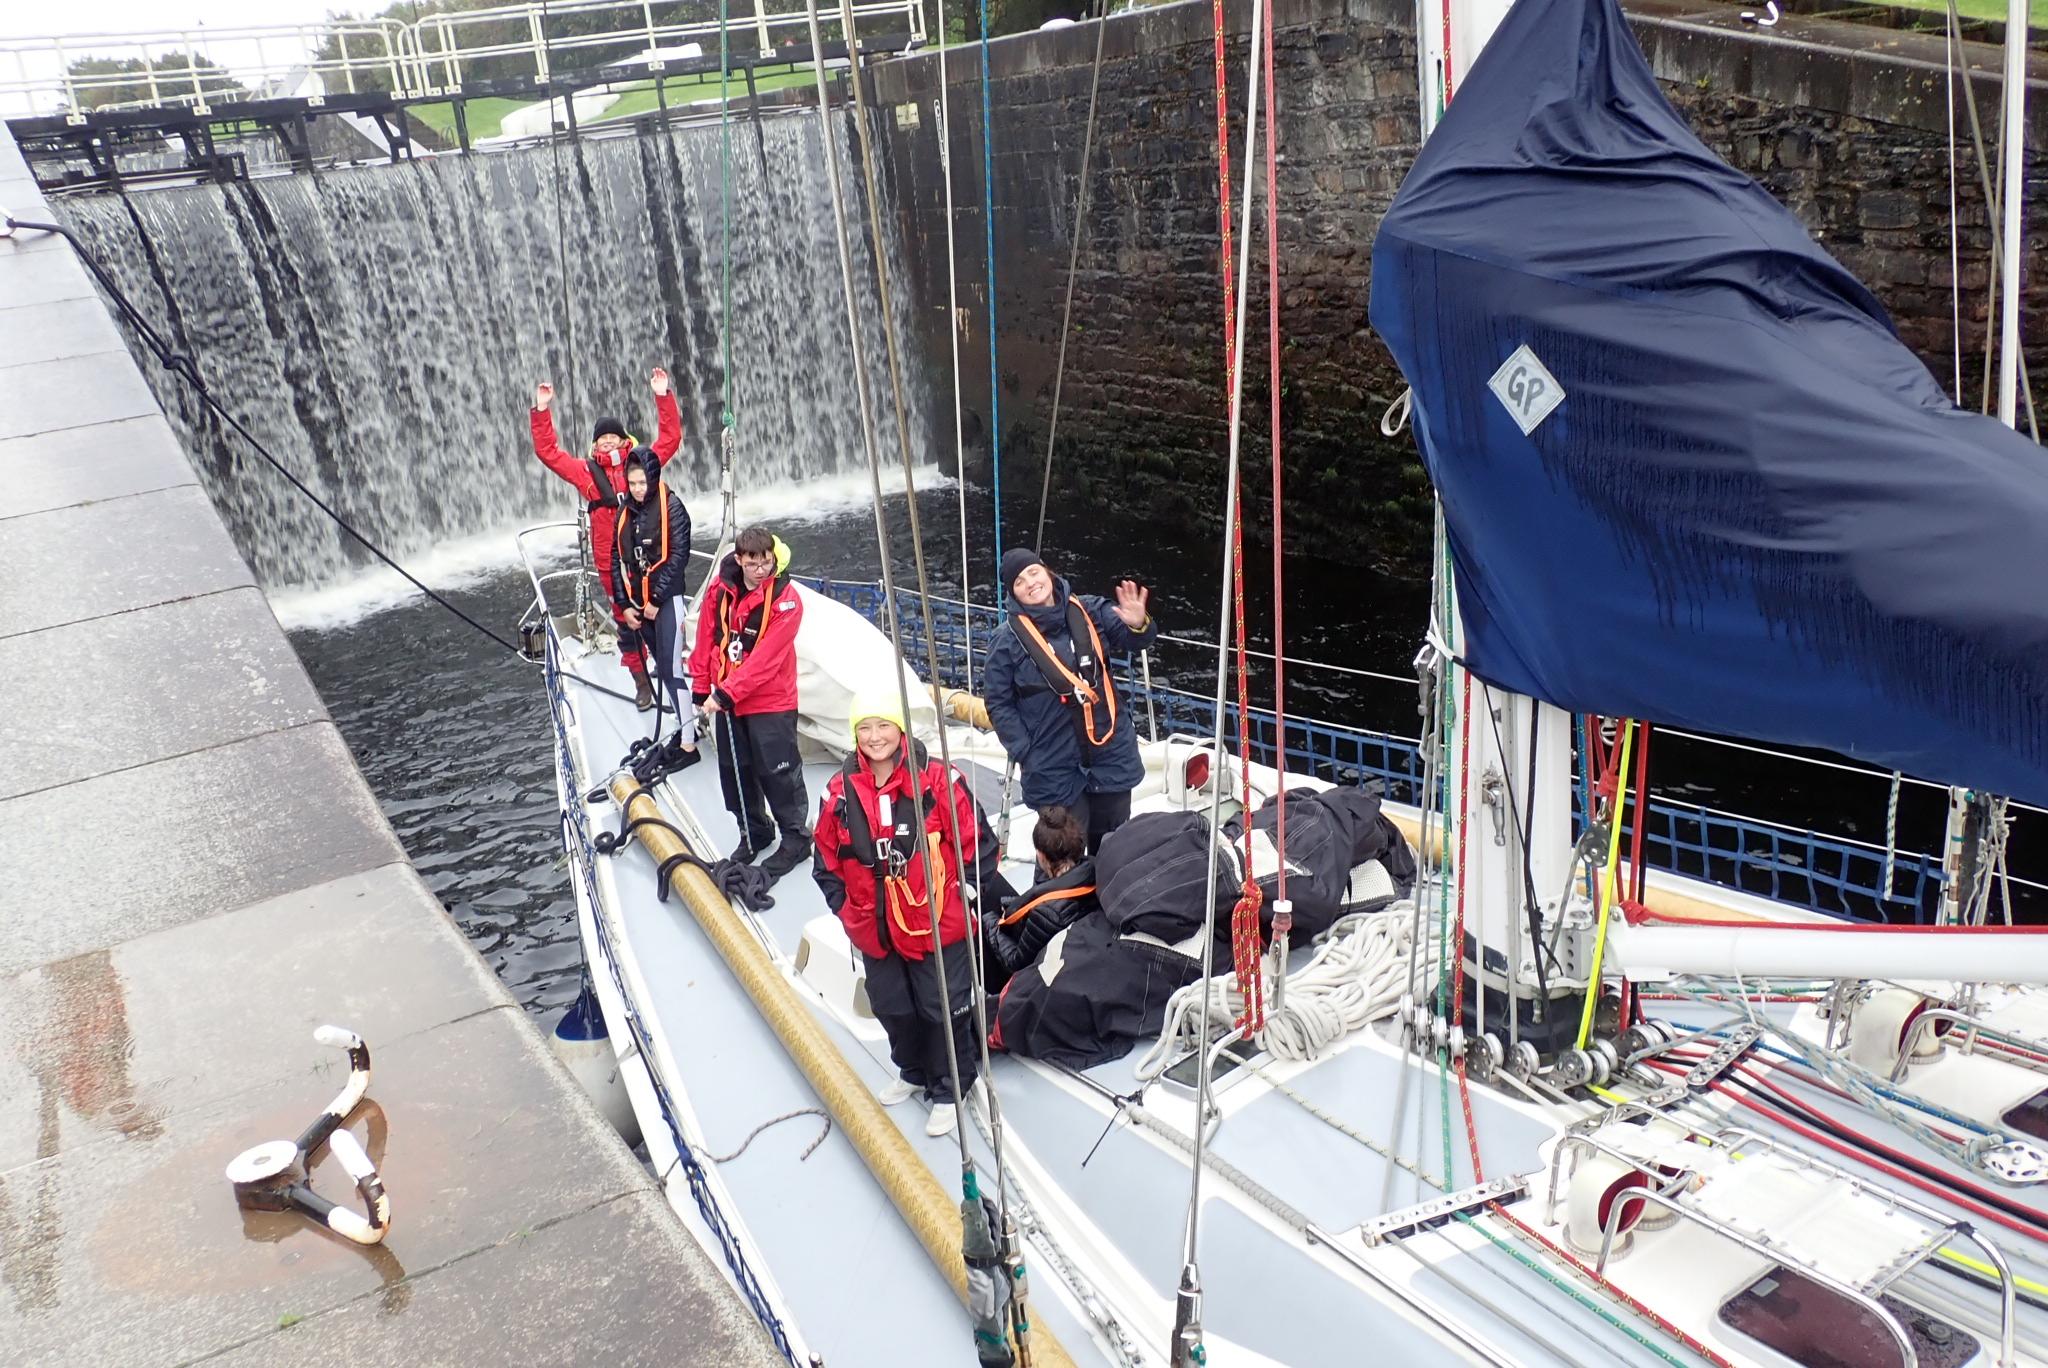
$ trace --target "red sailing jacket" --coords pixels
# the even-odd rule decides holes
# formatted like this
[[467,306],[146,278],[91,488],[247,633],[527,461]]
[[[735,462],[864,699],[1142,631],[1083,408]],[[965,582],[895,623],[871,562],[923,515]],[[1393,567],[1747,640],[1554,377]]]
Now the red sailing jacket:
[[[964,785],[948,781],[943,764],[929,759],[923,768],[926,837],[923,856],[908,861],[902,878],[881,879],[852,847],[843,813],[846,802],[859,801],[876,845],[887,846],[893,830],[899,852],[913,847],[909,835],[914,812],[909,785],[910,768],[900,763],[878,791],[867,759],[857,753],[851,778],[844,768],[828,782],[815,827],[814,876],[852,941],[865,955],[878,958],[891,954],[918,961],[930,953],[932,919],[928,887],[928,863],[938,860],[943,890],[939,927],[942,943],[952,945],[965,937],[966,919],[960,881],[962,862],[952,834],[956,830],[970,841],[978,829],[975,805]],[[890,823],[881,821],[880,800],[884,794],[891,800]],[[950,821],[944,809],[945,795],[950,795],[955,811]],[[885,912],[878,916],[878,884]]]
[[785,576],[770,576],[757,589],[747,590],[735,556],[727,554],[704,592],[699,610],[697,639],[688,664],[694,693],[713,694],[737,717],[797,710],[795,640],[803,609],[796,586]]
[[[571,484],[590,506],[592,546],[597,549],[598,570],[609,593],[612,585],[612,557],[608,551],[616,542],[616,513],[618,498],[625,493],[625,472],[632,448],[626,445],[605,456],[592,447],[587,458],[572,455],[559,445],[551,410],[530,410],[530,426],[534,455],[551,471]],[[677,399],[672,392],[656,396],[657,434],[651,446],[658,462],[665,465],[679,450],[683,435]],[[608,494],[593,481],[590,462],[599,464],[612,488]]]

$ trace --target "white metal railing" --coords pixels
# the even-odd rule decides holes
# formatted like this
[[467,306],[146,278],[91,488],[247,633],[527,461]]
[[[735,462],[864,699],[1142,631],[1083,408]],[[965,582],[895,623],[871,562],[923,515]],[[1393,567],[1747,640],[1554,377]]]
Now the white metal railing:
[[[675,50],[694,43],[707,55],[715,52],[721,24],[715,19],[657,22],[655,0],[559,0],[546,6],[526,0],[493,8],[428,15],[411,27],[414,54],[428,87],[419,93],[435,95],[462,85],[464,64],[488,58],[514,57],[529,65],[535,80],[548,80],[552,64],[573,66],[562,55],[634,43],[640,54],[628,58],[657,73],[682,56]],[[795,0],[752,0],[750,6],[736,7],[727,24],[727,41],[736,53],[750,36],[757,56],[777,51],[777,37],[805,32],[806,8]],[[857,24],[877,33],[875,21],[894,17],[909,26],[892,30],[924,38],[922,6],[915,0],[869,0],[853,7]],[[598,32],[543,38],[543,21],[606,12],[634,16],[639,22],[615,23]],[[837,9],[823,17],[836,24]]]
[[[0,39],[0,111],[11,115],[68,113],[91,108],[188,107],[204,114],[221,98],[303,96],[317,105],[328,94],[373,89],[403,89],[412,82],[406,26],[395,21],[338,19],[333,22],[236,28],[163,29],[145,32]],[[74,65],[86,59],[121,65],[119,70],[75,72]],[[337,52],[332,58],[318,55],[330,39]]]
[[[480,62],[496,60],[519,76],[546,82],[555,70],[602,64],[576,58],[610,50],[601,63],[632,62],[653,73],[700,53],[715,57],[721,26],[716,17],[681,21],[674,0],[518,0],[488,9],[425,15],[416,22],[343,19],[314,23],[0,39],[0,116],[69,115],[77,122],[91,109],[169,107],[205,114],[224,99],[303,97],[316,107],[333,95],[384,89],[404,98],[432,98],[455,92]],[[802,0],[739,0],[728,17],[727,39],[734,55],[755,58],[775,52],[781,39],[807,38]],[[853,7],[857,22],[866,31],[926,38],[921,0],[865,0]],[[73,70],[85,58],[118,70]],[[593,24],[591,32],[564,32],[580,22]]]

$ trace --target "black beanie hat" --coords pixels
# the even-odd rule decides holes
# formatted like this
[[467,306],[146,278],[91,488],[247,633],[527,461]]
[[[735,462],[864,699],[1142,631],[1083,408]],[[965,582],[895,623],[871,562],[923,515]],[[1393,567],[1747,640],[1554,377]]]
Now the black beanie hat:
[[1017,578],[1023,571],[1032,566],[1045,564],[1035,550],[1022,547],[1013,547],[1004,553],[1000,562],[1003,592],[1012,592]]
[[620,420],[610,417],[601,417],[595,423],[591,439],[593,443],[606,435],[614,435],[626,440],[629,435],[624,425]]

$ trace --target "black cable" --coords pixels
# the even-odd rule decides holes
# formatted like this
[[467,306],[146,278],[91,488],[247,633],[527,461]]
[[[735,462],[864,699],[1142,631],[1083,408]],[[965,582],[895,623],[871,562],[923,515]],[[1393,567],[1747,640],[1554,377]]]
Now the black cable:
[[60,225],[9,218],[5,221],[10,229],[26,229],[57,234],[68,242],[122,316],[165,369],[184,378],[203,404],[238,434],[278,473],[360,545],[436,604],[496,644],[516,654],[519,647],[480,622],[418,579],[367,537],[288,469],[232,414],[211,395],[192,357],[176,350],[156,332],[103,267],[70,230]]
[[[1875,1141],[1802,1099],[1796,1100],[1784,1092],[1773,1092],[1755,1085],[1751,1066],[1743,1064],[1718,1081],[1741,1089],[1745,1094],[1764,1106],[1776,1108],[1879,1160],[1910,1169],[1922,1177],[1954,1187],[1959,1183],[1956,1176],[1913,1154],[1887,1144],[1885,1154],[1870,1148]],[[2048,1238],[2048,1214],[2006,1197],[1997,1190],[1971,1183],[1963,1195],[1995,1208],[2043,1233],[2040,1238]]]

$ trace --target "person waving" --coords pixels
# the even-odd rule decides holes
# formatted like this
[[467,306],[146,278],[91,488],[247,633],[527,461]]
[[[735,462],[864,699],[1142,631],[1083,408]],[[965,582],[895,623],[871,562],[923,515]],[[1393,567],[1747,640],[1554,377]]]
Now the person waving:
[[1149,611],[1149,590],[1128,579],[1118,582],[1114,604],[1098,596],[1073,594],[1064,578],[1054,575],[1034,550],[1012,547],[1000,561],[1008,618],[992,637],[984,668],[984,698],[990,719],[1010,759],[1021,768],[1023,801],[1037,809],[1060,806],[1070,809],[1085,830],[1087,854],[1094,855],[1104,837],[1129,818],[1132,791],[1143,776],[1134,723],[1126,714],[1106,656],[1145,649],[1158,637]]
[[[626,478],[636,446],[623,421],[605,416],[595,422],[589,456],[577,457],[560,447],[553,416],[554,386],[542,381],[535,388],[529,426],[534,454],[549,470],[572,485],[586,502],[590,521],[590,537],[597,573],[618,625],[621,660],[636,682],[636,706],[644,712],[653,709],[656,702],[636,630],[630,629],[619,606],[614,573],[618,512],[627,500]],[[679,409],[667,370],[656,367],[649,376],[657,413],[657,434],[650,448],[657,473],[679,451],[683,434]]]

